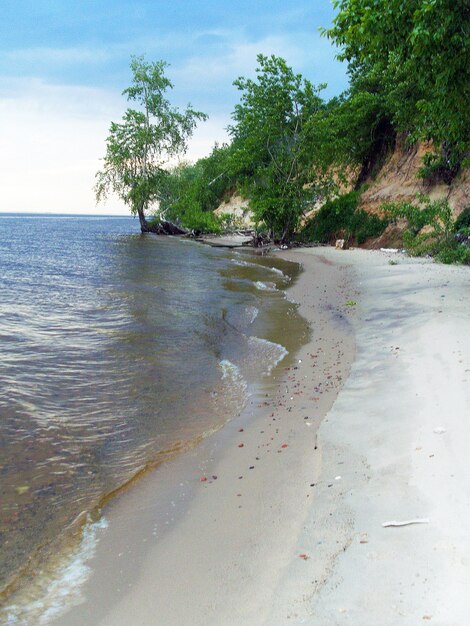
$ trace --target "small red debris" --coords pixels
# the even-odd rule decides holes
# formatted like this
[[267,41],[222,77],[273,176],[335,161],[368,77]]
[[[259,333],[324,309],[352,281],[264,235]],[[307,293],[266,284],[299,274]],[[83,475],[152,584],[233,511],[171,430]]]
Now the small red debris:
[[288,447],[288,444],[285,444],[285,443],[281,445],[281,449],[282,448],[284,449]]
[[200,482],[205,482],[207,481],[207,477],[203,476],[200,478]]
[[238,446],[240,448],[244,447],[244,444],[243,443],[239,443]]
[[303,554],[299,554],[299,558],[302,558],[304,560],[308,560],[310,558],[307,554],[301,553]]

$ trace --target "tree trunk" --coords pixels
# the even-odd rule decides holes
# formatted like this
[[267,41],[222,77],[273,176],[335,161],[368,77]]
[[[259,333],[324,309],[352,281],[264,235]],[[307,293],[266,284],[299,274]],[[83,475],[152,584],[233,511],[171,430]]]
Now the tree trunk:
[[144,205],[139,205],[137,208],[137,213],[138,213],[141,230],[142,233],[149,232],[149,226],[146,220],[144,212]]
[[188,231],[168,221],[162,220],[158,223],[148,223],[145,217],[144,209],[144,205],[139,205],[137,209],[141,230],[142,233],[147,233],[151,232],[160,235],[183,235],[188,234]]

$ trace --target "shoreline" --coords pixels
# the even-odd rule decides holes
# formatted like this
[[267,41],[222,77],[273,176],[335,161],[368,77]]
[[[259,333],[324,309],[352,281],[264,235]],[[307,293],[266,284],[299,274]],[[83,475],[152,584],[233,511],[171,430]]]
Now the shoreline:
[[[288,297],[300,303],[299,312],[313,324],[310,342],[301,348],[294,365],[273,377],[277,390],[187,453],[163,465],[109,505],[104,514],[109,528],[100,532],[95,558],[90,559],[91,575],[82,588],[83,602],[49,623],[53,626],[183,624],[215,626],[309,624],[313,626],[378,624],[385,626],[414,625],[425,620],[443,626],[461,626],[469,612],[470,546],[467,529],[470,518],[468,457],[470,450],[470,302],[468,270],[376,251],[315,248],[279,252],[278,257],[302,263],[304,270],[295,284],[288,289]],[[381,524],[392,519],[399,522],[426,518],[427,523],[385,528]]]
[[[249,607],[253,580],[264,580],[264,585],[274,593],[279,572],[277,566],[266,572],[266,559],[284,567],[294,555],[300,561],[295,539],[313,497],[320,460],[320,450],[312,457],[307,452],[315,447],[317,426],[334,401],[340,381],[336,377],[345,378],[353,355],[352,334],[345,319],[336,316],[329,307],[336,302],[339,308],[346,298],[347,281],[343,271],[323,263],[317,278],[320,299],[311,291],[308,302],[300,305],[300,313],[316,319],[311,342],[302,347],[290,369],[279,368],[270,380],[274,395],[269,398],[255,398],[243,413],[191,451],[161,466],[158,471],[143,478],[131,491],[114,501],[104,513],[109,527],[101,535],[95,558],[90,561],[92,575],[83,587],[84,602],[50,623],[56,625],[153,623],[158,609],[159,623],[224,623],[233,613],[236,624],[259,614],[259,605]],[[304,271],[288,291],[288,298],[298,301],[312,278]],[[292,529],[282,545],[275,548],[278,536],[288,528]],[[307,388],[313,372],[316,377],[316,391]],[[246,568],[251,568],[251,576],[246,580]],[[217,604],[214,614],[207,607]],[[225,596],[232,588],[231,601]],[[244,584],[245,598],[239,595]],[[154,598],[155,607],[147,600]],[[136,602],[140,609],[135,616]],[[177,597],[182,592],[186,600]],[[342,284],[337,286],[336,275]]]
[[[190,438],[176,437],[171,445],[160,449],[157,455],[144,463],[122,483],[98,496],[88,508],[83,507],[82,511],[65,526],[52,542],[41,544],[31,556],[27,564],[15,572],[9,585],[5,588],[0,609],[0,620],[5,619],[13,620],[12,623],[23,623],[24,618],[36,623],[37,617],[34,609],[31,616],[19,609],[21,617],[16,617],[16,606],[40,607],[43,599],[48,607],[49,590],[55,587],[60,593],[61,572],[68,569],[68,564],[82,561],[83,546],[91,534],[100,534],[101,511],[108,508],[115,498],[121,498],[144,477],[157,471],[159,467],[197,447],[206,437],[210,437],[225,425],[222,418],[229,419],[233,417],[231,406],[225,403],[222,412],[219,404],[218,419]],[[277,282],[283,283],[294,280],[299,271],[295,265],[273,260],[277,268],[261,263],[257,264],[269,278],[274,271]],[[292,329],[291,339],[286,343],[292,352],[299,339],[306,330],[296,332]],[[270,314],[265,330],[269,336],[276,332],[275,326],[276,314]],[[285,302],[285,295],[282,289],[275,290],[281,307],[289,310],[295,308]],[[272,302],[268,311],[277,311],[277,305],[269,294],[264,305],[259,299],[260,310],[266,306],[266,302]],[[259,383],[248,377],[244,384],[248,387],[255,387]],[[224,373],[221,379],[231,378],[231,371],[227,375],[221,366],[230,361],[220,361],[219,365]],[[278,345],[264,339],[258,339],[264,344],[278,348]],[[272,350],[266,357],[267,361],[276,357]],[[277,361],[273,361],[268,369],[276,366]],[[279,315],[279,319],[283,319],[285,311]],[[256,308],[253,322],[259,312]],[[88,544],[84,551],[90,553]],[[262,323],[256,331],[262,330]],[[248,266],[252,264],[240,261]],[[296,319],[295,312],[291,319]],[[254,325],[248,327],[253,331]],[[9,613],[10,606],[14,611]]]

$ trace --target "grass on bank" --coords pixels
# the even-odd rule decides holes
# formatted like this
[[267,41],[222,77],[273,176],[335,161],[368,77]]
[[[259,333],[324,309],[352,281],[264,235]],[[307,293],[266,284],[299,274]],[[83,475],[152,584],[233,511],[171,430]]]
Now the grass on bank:
[[442,199],[432,201],[429,197],[418,195],[416,205],[408,202],[387,203],[381,206],[385,214],[391,223],[403,220],[407,223],[403,236],[404,247],[411,256],[431,256],[437,261],[448,264],[470,264],[470,248],[468,244],[470,237],[470,207],[466,208],[455,221],[448,200]]
[[368,238],[380,236],[388,224],[388,220],[368,213],[358,207],[361,192],[355,191],[340,196],[325,203],[319,210],[307,223],[300,234],[304,241],[313,241],[321,243],[332,243],[339,238],[345,238],[349,243],[363,244]]

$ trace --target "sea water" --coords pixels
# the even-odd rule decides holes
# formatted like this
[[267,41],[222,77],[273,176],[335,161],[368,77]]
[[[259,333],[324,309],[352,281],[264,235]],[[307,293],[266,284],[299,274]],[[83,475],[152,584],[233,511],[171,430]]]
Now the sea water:
[[191,241],[140,234],[136,219],[121,217],[0,215],[0,586],[7,604],[9,591],[22,586],[22,581],[38,575],[42,562],[82,520],[96,514],[107,497],[147,467],[152,467],[223,425],[241,411],[253,385],[276,367],[306,339],[307,327],[283,292],[299,268],[279,260],[206,246]]

